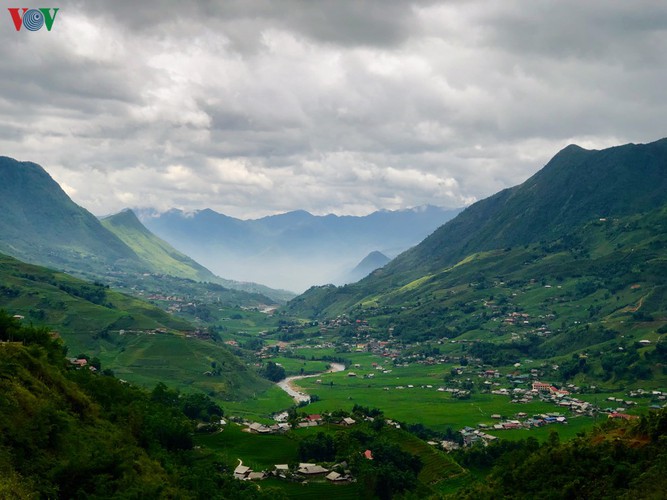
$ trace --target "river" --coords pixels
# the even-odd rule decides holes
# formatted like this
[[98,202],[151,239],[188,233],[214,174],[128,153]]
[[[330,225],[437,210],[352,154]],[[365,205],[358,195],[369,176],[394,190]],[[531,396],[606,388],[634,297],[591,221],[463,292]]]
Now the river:
[[276,383],[278,386],[293,398],[296,403],[306,402],[310,401],[310,396],[307,394],[299,391],[293,383],[298,380],[301,379],[320,376],[327,373],[339,372],[345,370],[345,365],[338,363],[330,363],[330,367],[327,371],[314,374],[306,375],[290,376]]

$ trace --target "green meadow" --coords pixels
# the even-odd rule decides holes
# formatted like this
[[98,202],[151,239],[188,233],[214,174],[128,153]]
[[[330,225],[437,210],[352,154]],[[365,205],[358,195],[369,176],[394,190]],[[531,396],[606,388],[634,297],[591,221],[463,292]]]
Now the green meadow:
[[248,466],[255,470],[272,470],[275,464],[294,463],[298,462],[297,455],[298,442],[292,434],[284,435],[262,435],[245,432],[243,427],[237,424],[231,423],[218,433],[209,435],[197,435],[196,440],[198,445],[202,446],[216,454],[216,458],[232,469],[238,465],[238,459],[242,460],[244,465]]
[[[451,393],[438,391],[439,387],[447,387],[443,376],[450,371],[452,365],[431,365],[411,364],[407,366],[385,366],[391,372],[386,374],[372,368],[372,363],[383,363],[383,358],[367,353],[349,353],[344,356],[351,359],[352,365],[344,372],[323,374],[319,376],[300,379],[294,383],[308,394],[318,396],[316,401],[299,410],[308,413],[324,413],[340,409],[350,411],[355,404],[382,409],[387,418],[409,423],[420,423],[436,431],[445,431],[448,427],[457,430],[465,426],[475,426],[479,423],[494,424],[490,416],[496,413],[510,419],[520,411],[530,415],[563,411],[555,405],[537,400],[526,404],[511,403],[508,396],[494,395],[487,393],[473,393],[469,399],[459,399],[452,397]],[[224,404],[228,414],[261,420],[268,418],[270,414],[288,408],[292,403],[287,396],[275,386],[269,391],[260,393],[242,402]],[[363,378],[369,374],[373,374],[373,378]],[[479,380],[475,375],[473,379],[476,384]],[[355,364],[362,366],[356,369]],[[355,372],[354,377],[348,375]]]
[[226,414],[260,422],[265,423],[271,422],[271,414],[290,408],[294,403],[291,397],[287,394],[274,383],[268,389],[255,392],[247,398],[240,401],[225,401],[221,402]]
[[306,360],[298,358],[294,358],[281,356],[277,356],[270,359],[284,368],[287,376],[296,375],[308,375],[320,373],[326,371],[328,368],[330,363],[325,361],[313,360]]

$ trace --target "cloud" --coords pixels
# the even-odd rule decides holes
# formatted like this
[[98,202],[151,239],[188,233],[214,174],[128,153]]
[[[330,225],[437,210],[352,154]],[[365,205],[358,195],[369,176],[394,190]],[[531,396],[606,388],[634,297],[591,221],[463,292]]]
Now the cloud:
[[466,204],[526,179],[569,142],[596,148],[627,142],[647,142],[664,136],[664,83],[667,79],[667,7],[650,1],[628,3],[618,0],[524,2],[446,1],[271,1],[263,0],[156,2],[63,1],[52,31],[15,32],[8,13],[0,11],[0,153],[41,163],[77,201],[96,214],[107,214],[128,206],[193,209],[209,207],[242,218],[298,209],[319,213],[360,214],[383,208],[396,209],[428,203],[450,207]]

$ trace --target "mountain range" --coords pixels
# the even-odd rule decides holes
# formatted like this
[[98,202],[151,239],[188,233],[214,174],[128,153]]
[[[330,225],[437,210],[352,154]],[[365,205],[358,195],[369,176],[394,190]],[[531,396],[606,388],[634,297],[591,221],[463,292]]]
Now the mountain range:
[[209,301],[216,304],[216,309],[276,305],[275,301],[265,296],[248,291],[228,289],[221,285],[228,283],[149,232],[129,210],[101,221],[73,202],[53,179],[37,164],[0,157],[0,306],[30,324],[46,328],[62,337],[71,354],[84,353],[99,358],[104,366],[125,379],[149,386],[163,380],[182,388],[201,390],[221,398],[240,398],[269,386],[221,343],[207,334],[199,335],[197,327],[182,317],[178,317],[146,301],[152,296],[173,296],[172,302],[180,303]]
[[283,302],[294,295],[250,282],[238,282],[221,278],[191,258],[178,251],[146,229],[131,211],[124,211],[101,221],[89,212],[72,201],[69,197],[41,166],[31,162],[20,162],[8,157],[0,157],[0,206],[3,215],[0,219],[0,252],[31,263],[52,267],[89,279],[113,279],[118,276],[151,273],[162,274],[184,279],[215,283],[225,287],[255,294],[259,293],[271,296],[266,300],[269,304],[274,301]]
[[[341,287],[314,287],[290,302],[288,308],[294,315],[324,317],[347,313],[390,317],[396,328],[411,336],[457,335],[495,328],[490,312],[499,309],[494,302],[501,296],[504,304],[513,304],[515,311],[525,308],[557,311],[555,303],[571,303],[566,316],[579,322],[595,320],[601,325],[615,318],[621,328],[627,318],[613,316],[644,313],[662,318],[667,312],[664,278],[667,256],[667,139],[647,144],[632,144],[601,150],[586,150],[577,146],[568,146],[557,154],[544,168],[520,185],[502,191],[472,205],[421,242],[359,282]],[[559,297],[526,298],[539,288],[559,284]],[[601,300],[616,295],[615,302]]]
[[227,216],[208,209],[188,213],[175,209],[162,213],[146,210],[138,210],[138,216],[144,225],[154,233],[221,276],[264,283],[272,287],[302,291],[314,284],[347,282],[350,273],[370,252],[378,251],[389,256],[394,256],[417,243],[459,212],[430,206],[397,211],[378,211],[364,217],[327,215],[317,216],[304,211],[297,211],[251,220],[243,220]]

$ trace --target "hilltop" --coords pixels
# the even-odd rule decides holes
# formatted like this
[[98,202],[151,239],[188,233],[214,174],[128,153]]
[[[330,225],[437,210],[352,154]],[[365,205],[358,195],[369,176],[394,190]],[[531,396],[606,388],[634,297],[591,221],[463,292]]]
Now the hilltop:
[[33,162],[19,162],[9,157],[0,157],[0,206],[2,213],[0,220],[0,251],[25,260],[62,269],[101,274],[121,267],[135,271],[146,269],[145,264],[128,246],[101,225],[95,216],[73,202],[43,168]]
[[153,272],[161,273],[201,281],[210,281],[214,282],[217,278],[213,273],[184,254],[176,250],[170,245],[157,237],[143,226],[132,210],[126,209],[114,215],[101,219],[102,225],[114,234],[124,243],[133,250],[136,255],[144,262],[148,264]]
[[361,260],[348,274],[345,281],[347,283],[355,282],[363,278],[375,270],[382,267],[392,260],[380,251],[373,251]]

